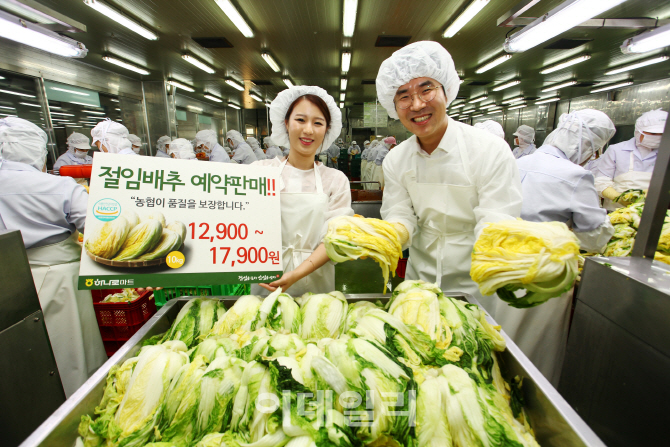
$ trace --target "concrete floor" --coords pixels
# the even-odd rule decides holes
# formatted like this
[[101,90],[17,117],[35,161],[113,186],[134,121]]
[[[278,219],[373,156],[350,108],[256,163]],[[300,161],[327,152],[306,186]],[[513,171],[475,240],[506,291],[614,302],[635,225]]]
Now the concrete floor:
[[[372,259],[369,258],[364,260],[349,261],[337,264],[335,267],[335,278],[336,290],[340,291],[345,294],[372,293],[382,294],[383,290],[383,278],[381,269],[377,263]],[[404,280],[396,275],[391,280],[393,289]]]

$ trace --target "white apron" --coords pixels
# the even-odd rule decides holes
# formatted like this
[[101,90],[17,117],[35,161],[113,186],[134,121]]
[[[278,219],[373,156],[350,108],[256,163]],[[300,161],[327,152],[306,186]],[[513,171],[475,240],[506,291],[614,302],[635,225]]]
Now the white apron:
[[362,157],[361,162],[361,166],[360,171],[361,181],[365,181],[365,172],[367,165],[367,159],[363,159]]
[[[281,209],[283,270],[285,273],[294,270],[311,255],[321,242],[321,232],[326,221],[325,217],[328,210],[328,197],[324,192],[321,178],[315,162],[314,166],[316,193],[280,193]],[[309,275],[298,281],[289,288],[287,293],[295,297],[299,297],[308,292],[317,293],[328,293],[335,290],[335,265],[330,261]],[[254,283],[251,287],[251,293],[255,295],[266,295],[270,292]],[[280,192],[284,186],[281,177],[281,173],[285,167],[287,160],[280,165]]]
[[[373,169],[372,176],[371,180],[379,182],[379,188],[382,189],[384,188],[384,183],[383,166],[379,165],[378,167],[375,162]],[[372,185],[375,189],[378,186],[375,184]]]
[[70,238],[58,243],[26,250],[33,278],[44,316],[47,330],[65,393],[68,398],[107,360],[94,311],[90,291],[81,291],[77,289],[81,251],[81,247],[76,242],[76,232]]
[[[614,183],[613,188],[622,193],[630,189],[640,189],[645,190],[649,188],[652,172],[644,172],[634,171],[634,152],[630,151],[630,160],[629,171],[623,174],[616,176],[613,180]],[[609,211],[613,211],[623,206],[606,198],[604,198],[603,207]]]
[[[372,181],[372,176],[374,168],[376,165],[374,161],[369,161],[366,166],[366,181]],[[371,190],[377,190],[378,188],[376,184],[369,183],[367,184],[366,185],[366,189]]]

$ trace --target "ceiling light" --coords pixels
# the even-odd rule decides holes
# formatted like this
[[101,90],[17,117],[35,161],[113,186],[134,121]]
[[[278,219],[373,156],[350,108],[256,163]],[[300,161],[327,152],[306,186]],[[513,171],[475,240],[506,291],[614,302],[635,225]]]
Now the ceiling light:
[[352,37],[354,33],[355,27],[357,10],[358,0],[344,0],[343,13],[343,33],[344,37]]
[[120,101],[117,99],[111,98],[113,99],[109,99],[113,102],[119,103],[118,102]]
[[507,109],[508,111],[511,110],[519,109],[527,107],[527,105],[525,104],[520,104],[522,105],[518,105],[511,107],[510,107]]
[[250,97],[256,101],[259,102],[263,102],[263,99],[259,96],[257,94],[253,93],[254,94],[250,94]]
[[54,126],[53,129],[64,129],[64,127],[58,126]]
[[38,104],[29,103],[23,102],[19,102],[19,104],[20,104],[32,107],[40,108],[42,107]]
[[88,93],[77,91],[52,86],[48,88],[52,90],[53,90],[72,94],[82,96],[90,96],[90,94]]
[[605,73],[605,75],[612,75],[617,74],[650,65],[662,62],[668,60],[669,58],[667,55],[658,57],[633,64],[614,69]]
[[450,108],[451,109],[456,109],[461,108],[465,106],[465,103],[460,103],[462,104],[455,105],[451,105]]
[[232,108],[240,110],[238,109],[242,108],[238,105],[234,103],[230,102],[228,102],[227,105]]
[[492,89],[492,91],[500,91],[516,85],[520,84],[521,81],[517,80],[502,84]]
[[344,108],[344,103],[342,102],[339,103],[339,107],[340,109]]
[[647,32],[626,40],[621,47],[621,49],[624,54],[637,53],[643,53],[670,46],[670,24],[668,24],[657,28],[651,31]]
[[343,52],[342,55],[342,72],[346,73],[348,72],[350,68],[351,58],[351,52]]
[[71,101],[66,101],[72,104],[80,105],[85,106],[94,107],[98,107],[94,104],[86,103]]
[[478,117],[483,116],[483,113],[478,113],[480,114],[473,115],[472,118],[474,118]]
[[507,104],[524,100],[524,97],[522,96],[516,96],[502,101],[502,104]]
[[470,100],[467,102],[471,104],[483,101],[487,99],[488,97],[489,96],[486,95],[482,96]]
[[346,96],[346,93],[342,92],[341,94],[340,92],[340,101],[344,101]]
[[5,79],[5,77],[1,76],[0,75],[0,80]]
[[590,59],[592,57],[589,55],[583,55],[576,58],[571,59],[564,62],[540,71],[540,74],[548,74],[568,67]]
[[578,81],[569,81],[562,83],[558,84],[542,89],[541,92],[547,92],[561,89],[562,88],[572,86],[578,83],[576,82]]
[[209,94],[205,94],[204,97],[208,99],[219,103],[223,102],[223,100],[214,96]]
[[114,21],[149,40],[157,40],[158,36],[154,33],[136,22],[125,16],[106,4],[98,0],[84,0],[84,3],[96,10],[108,18]]
[[119,108],[115,108],[116,111],[121,111],[121,109]]
[[73,124],[63,123],[67,127],[74,127],[79,128],[84,126],[81,125],[77,125]]
[[508,60],[513,56],[509,54],[505,54],[488,63],[481,67],[476,70],[476,73],[479,74],[483,73],[499,65]]
[[481,111],[482,110],[485,110],[497,107],[500,107],[494,103],[495,104],[491,104],[484,106],[480,106]]
[[476,15],[489,3],[489,0],[473,0],[470,4],[451,24],[445,31],[443,34],[443,38],[450,38],[454,36],[459,31]]
[[47,106],[51,109],[61,109],[61,107],[55,106],[48,105],[50,106]]
[[280,67],[279,66],[269,53],[265,52],[261,54],[263,58],[266,62],[273,70],[274,72],[278,72],[280,71]]
[[86,110],[82,110],[82,112],[91,114],[100,115],[105,115],[105,112],[96,111]]
[[289,88],[294,87],[294,85],[292,81],[288,78],[284,78],[283,81]]
[[245,89],[246,88],[242,85],[231,79],[226,79],[225,81],[227,84],[240,91],[244,91]]
[[223,11],[238,29],[245,37],[250,38],[254,37],[254,33],[247,23],[241,15],[229,0],[215,0],[217,4]]
[[453,115],[448,115],[452,118],[456,118],[461,115],[459,114],[451,114]]
[[121,119],[116,119],[116,121],[123,122],[123,120]]
[[200,113],[204,111],[203,110],[202,108],[190,105],[187,105],[186,108],[193,111]]
[[179,88],[189,92],[194,92],[195,90],[191,87],[178,82],[173,80],[168,80],[167,83],[177,88]]
[[559,101],[560,101],[560,97],[554,97],[552,98],[546,98],[535,101],[535,105],[539,105],[552,102]]
[[568,0],[534,21],[519,32],[513,35],[505,41],[504,46],[505,51],[512,53],[522,52],[534,47],[602,13],[622,3],[627,0]]
[[193,65],[210,74],[216,73],[215,72],[215,70],[194,57],[189,55],[182,55],[182,58]]
[[4,109],[15,110],[15,107],[1,106],[0,105],[0,109]]
[[486,115],[491,115],[501,113],[503,113],[503,111],[502,109],[498,109],[496,110],[491,110],[486,113]]
[[340,84],[341,90],[345,91],[347,87],[348,81],[346,78],[342,78]]
[[144,75],[148,75],[151,73],[145,69],[125,62],[116,58],[107,56],[103,56],[103,60],[134,72]]
[[0,89],[0,93],[2,93],[14,95],[23,97],[36,98],[35,95],[33,95],[17,92],[12,91],[8,90]]
[[85,57],[88,51],[83,44],[74,40],[60,35],[54,32],[41,27],[33,23],[23,20],[18,17],[0,11],[0,36],[26,45],[66,57],[71,57],[80,58]]
[[615,89],[628,86],[633,84],[632,80],[627,82],[624,82],[598,88],[590,91],[590,93],[596,93]]
[[51,115],[66,116],[75,116],[75,114],[66,113],[58,112],[50,112]]

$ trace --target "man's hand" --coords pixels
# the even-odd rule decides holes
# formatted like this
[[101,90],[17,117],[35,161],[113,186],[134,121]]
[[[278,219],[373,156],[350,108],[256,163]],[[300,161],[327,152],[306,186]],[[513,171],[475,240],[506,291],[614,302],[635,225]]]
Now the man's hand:
[[262,283],[258,285],[271,292],[275,292],[280,286],[284,294],[289,287],[290,287],[299,279],[293,270],[284,274],[280,279],[269,284]]
[[406,244],[409,238],[409,233],[406,227],[402,224],[397,222],[393,222],[392,224],[395,231],[397,232],[400,244],[403,246]]

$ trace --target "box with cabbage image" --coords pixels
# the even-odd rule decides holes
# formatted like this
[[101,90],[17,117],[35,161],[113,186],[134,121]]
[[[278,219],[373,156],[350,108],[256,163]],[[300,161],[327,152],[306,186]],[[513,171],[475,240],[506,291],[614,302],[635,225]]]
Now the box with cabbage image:
[[271,282],[282,275],[280,205],[278,189],[279,168],[271,167],[127,156],[97,152],[94,158],[79,277],[79,289],[102,289],[124,287],[172,287],[187,284],[229,284]]

